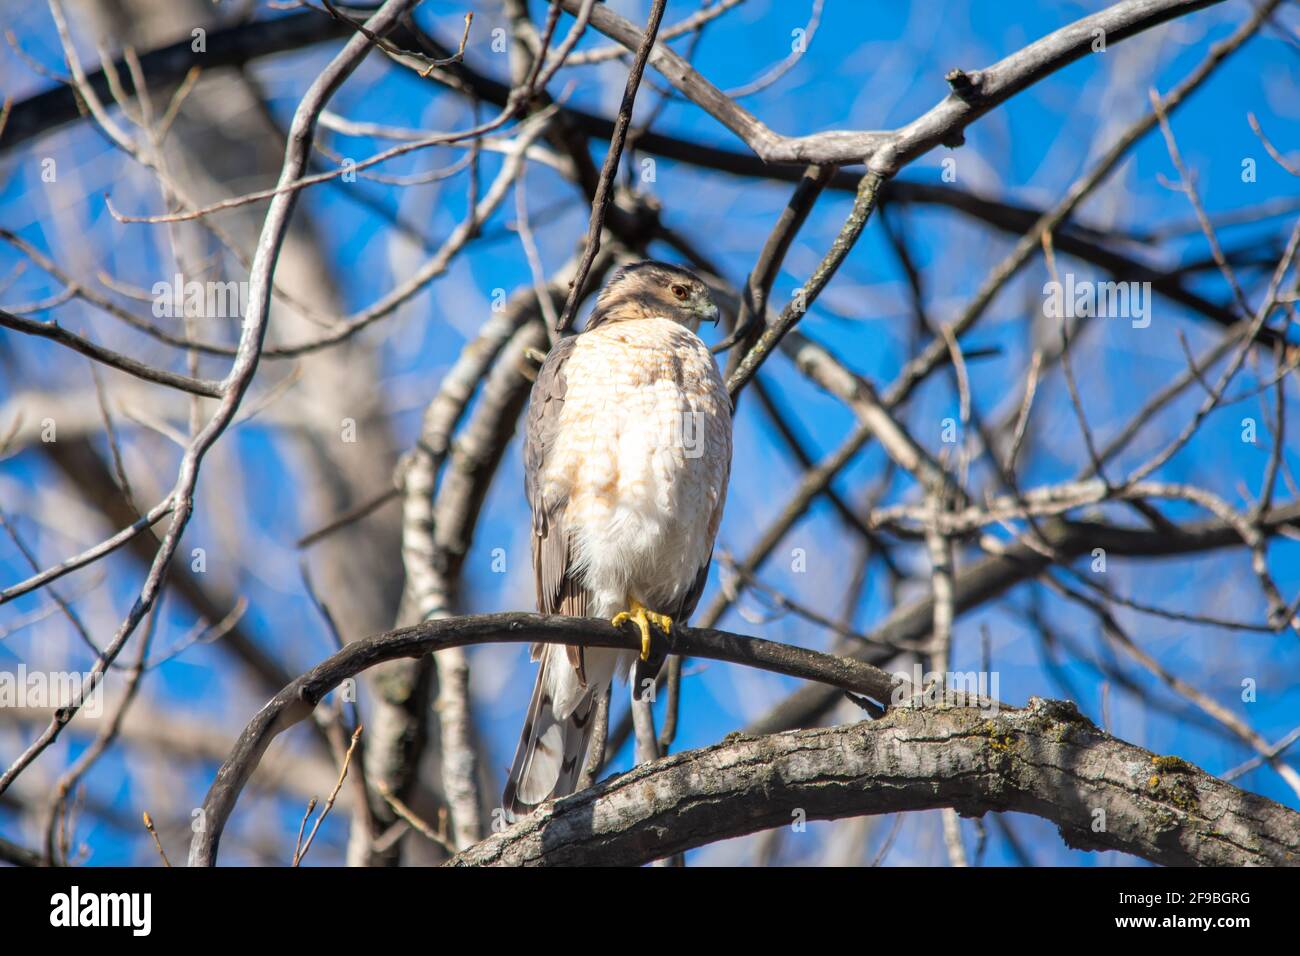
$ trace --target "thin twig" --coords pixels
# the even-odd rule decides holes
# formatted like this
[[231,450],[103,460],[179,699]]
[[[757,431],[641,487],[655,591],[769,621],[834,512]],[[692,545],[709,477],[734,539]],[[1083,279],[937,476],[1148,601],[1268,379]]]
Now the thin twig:
[[353,733],[340,770],[336,783],[319,815],[316,819],[307,838],[300,851],[296,847],[291,866],[297,867],[308,852],[312,844],[321,824],[332,808],[345,780],[355,750],[363,730],[362,726],[358,725]]

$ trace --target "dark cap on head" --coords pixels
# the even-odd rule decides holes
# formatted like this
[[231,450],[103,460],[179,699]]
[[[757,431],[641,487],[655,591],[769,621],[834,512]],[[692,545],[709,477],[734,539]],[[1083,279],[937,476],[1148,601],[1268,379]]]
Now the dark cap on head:
[[599,294],[595,308],[586,326],[587,330],[616,322],[660,317],[678,322],[692,329],[696,329],[701,321],[717,322],[718,311],[705,284],[690,271],[664,262],[645,260],[623,266],[614,272]]

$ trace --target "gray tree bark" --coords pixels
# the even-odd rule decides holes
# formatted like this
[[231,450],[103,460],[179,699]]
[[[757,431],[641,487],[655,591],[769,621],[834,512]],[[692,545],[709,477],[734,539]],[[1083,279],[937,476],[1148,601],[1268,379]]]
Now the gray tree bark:
[[1177,757],[1160,756],[1103,733],[1068,703],[1032,698],[1028,707],[987,714],[975,707],[892,709],[882,720],[756,737],[735,734],[714,746],[670,756],[540,809],[454,858],[451,865],[636,865],[719,840],[808,820],[952,807],[967,817],[1011,809],[1054,821],[1067,845],[1088,850],[1116,849],[1165,865],[1300,865],[1300,813],[1228,785]]

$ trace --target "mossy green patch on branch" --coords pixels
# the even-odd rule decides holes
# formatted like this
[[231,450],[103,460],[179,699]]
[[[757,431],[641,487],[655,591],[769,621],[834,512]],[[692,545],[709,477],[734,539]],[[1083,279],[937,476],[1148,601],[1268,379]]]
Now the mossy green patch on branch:
[[1151,759],[1152,764],[1157,770],[1165,772],[1181,772],[1190,773],[1195,772],[1195,768],[1183,758],[1176,756],[1153,755]]

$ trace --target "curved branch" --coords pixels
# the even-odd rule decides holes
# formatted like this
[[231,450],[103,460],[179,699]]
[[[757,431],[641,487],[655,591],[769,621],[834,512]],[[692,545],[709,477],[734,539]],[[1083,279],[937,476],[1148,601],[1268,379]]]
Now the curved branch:
[[[243,788],[275,736],[308,717],[317,704],[342,681],[382,662],[473,644],[527,642],[559,643],[577,646],[627,648],[635,642],[632,634],[598,619],[505,613],[446,618],[379,634],[352,643],[295,680],[268,702],[246,727],[207,793],[202,810],[202,826],[195,832],[189,855],[190,866],[213,866],[223,829]],[[663,652],[735,663],[822,683],[887,703],[902,683],[872,665],[773,642],[715,630],[674,628],[672,635],[663,640]]]
[[[1106,47],[1177,17],[1214,5],[1223,0],[1124,0],[1104,10],[1078,20],[1030,44],[985,69],[968,72],[956,69],[946,77],[953,91],[930,110],[908,124],[893,131],[858,131],[834,130],[803,136],[781,136],[714,86],[679,55],[661,43],[653,48],[649,62],[681,93],[741,139],[766,163],[828,164],[839,165],[862,163],[885,178],[939,145],[960,146],[966,126],[1021,91],[1093,51],[1099,36]],[[591,13],[592,26],[630,50],[638,47],[643,34],[632,22],[600,4]],[[559,0],[567,11],[574,14],[581,0]]]
[[575,795],[545,804],[516,824],[456,856],[451,865],[637,865],[719,840],[789,824],[796,819],[827,819],[949,807],[967,816],[1006,810],[1029,813],[1056,823],[1067,846],[1091,850],[1115,849],[1165,865],[1300,865],[1300,813],[1220,781],[1177,757],[1160,756],[1103,733],[1068,703],[1031,698],[1027,708],[988,712],[975,708],[896,708],[879,720],[758,737],[734,736],[715,746],[666,757]]

